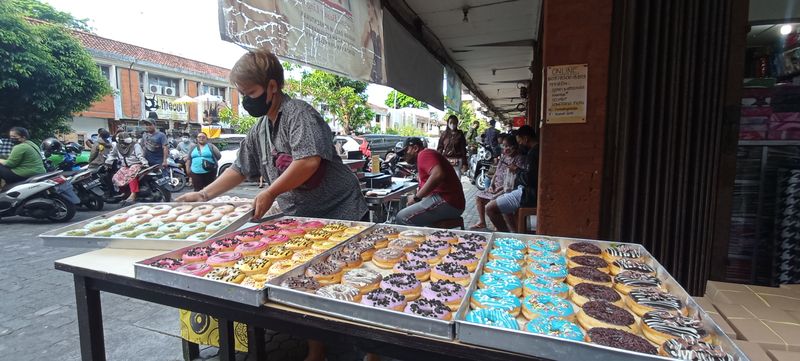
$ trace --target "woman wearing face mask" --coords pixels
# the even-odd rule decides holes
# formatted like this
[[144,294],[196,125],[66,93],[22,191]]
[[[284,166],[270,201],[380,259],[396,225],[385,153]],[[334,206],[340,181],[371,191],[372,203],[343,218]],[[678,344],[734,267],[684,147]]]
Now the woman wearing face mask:
[[7,184],[21,182],[35,175],[46,173],[39,148],[36,144],[29,140],[29,133],[27,129],[20,127],[13,127],[9,132],[9,138],[13,146],[7,159],[0,159],[0,179]]
[[467,164],[467,143],[464,133],[458,129],[458,118],[454,115],[449,115],[447,123],[448,123],[447,128],[440,139],[437,147],[437,151],[447,158],[447,159],[456,171],[458,178],[461,179],[461,171],[466,171]]
[[114,175],[112,179],[114,185],[121,188],[128,185],[130,189],[130,194],[129,198],[121,203],[122,208],[136,201],[136,197],[139,190],[139,182],[136,176],[140,170],[148,165],[148,163],[144,156],[144,152],[139,142],[135,142],[132,133],[126,132],[117,134],[117,143],[109,154],[106,160],[105,164],[113,164],[116,159],[120,161],[121,167]]
[[194,190],[199,191],[214,181],[216,174],[217,163],[221,156],[219,149],[213,144],[208,142],[208,138],[206,134],[202,132],[197,134],[197,145],[190,148],[185,158],[189,170],[188,174],[192,181]]
[[486,214],[486,205],[491,201],[503,194],[513,189],[515,173],[509,169],[526,169],[527,165],[525,155],[520,152],[518,144],[514,136],[506,136],[502,138],[501,145],[502,152],[494,175],[488,188],[476,194],[476,206],[478,210],[479,219],[477,223],[471,226],[471,229],[479,229],[487,227],[485,222]]

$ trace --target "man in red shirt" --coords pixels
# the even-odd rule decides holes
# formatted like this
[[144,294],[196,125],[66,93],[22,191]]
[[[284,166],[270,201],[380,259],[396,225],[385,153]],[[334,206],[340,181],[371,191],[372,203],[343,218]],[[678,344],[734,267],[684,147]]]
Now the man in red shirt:
[[417,165],[418,173],[419,187],[416,193],[409,196],[407,207],[398,212],[396,219],[398,224],[421,226],[428,226],[445,219],[459,218],[465,209],[465,198],[461,183],[453,167],[445,157],[436,151],[425,147],[423,141],[415,136],[405,140],[404,149],[397,153],[407,162]]

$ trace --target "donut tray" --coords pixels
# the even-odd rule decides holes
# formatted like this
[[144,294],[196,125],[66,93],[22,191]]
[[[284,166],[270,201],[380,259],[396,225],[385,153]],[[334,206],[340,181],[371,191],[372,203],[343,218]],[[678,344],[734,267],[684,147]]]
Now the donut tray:
[[[621,360],[674,360],[668,357],[646,354],[613,348],[587,342],[567,340],[553,336],[537,334],[525,331],[524,318],[521,313],[518,319],[520,330],[515,330],[466,322],[465,318],[470,308],[469,302],[465,302],[459,311],[456,323],[456,339],[465,343],[547,359],[558,360],[570,360],[579,359],[584,361]],[[493,233],[492,246],[495,239],[508,237],[528,241],[539,237],[560,241],[562,255],[568,245],[578,242],[589,242],[595,244],[602,249],[623,244],[636,248],[648,259],[647,263],[656,270],[656,275],[671,294],[679,297],[689,310],[689,315],[701,320],[706,330],[712,335],[714,342],[739,361],[747,361],[747,357],[724,333],[719,327],[667,271],[656,260],[643,246],[636,244],[591,240],[504,233]],[[477,287],[477,282],[473,282],[467,294],[467,300],[471,297],[473,292]],[[476,279],[481,274],[487,258],[485,256],[478,269]],[[573,303],[576,313],[579,307]],[[492,249],[487,247],[486,254]],[[641,319],[635,315],[637,322]]]
[[[268,282],[268,297],[271,302],[280,303],[348,320],[379,326],[385,328],[442,339],[451,340],[455,338],[455,322],[458,311],[452,313],[452,319],[448,321],[432,319],[397,311],[367,306],[357,302],[353,302],[323,297],[315,294],[294,290],[280,285],[288,277],[303,275],[308,265],[312,264],[316,260],[312,261]],[[429,234],[440,229],[432,228],[392,225],[386,224],[401,231],[414,230]],[[361,268],[366,268],[380,273],[385,276],[394,272],[379,268],[370,261],[365,261]],[[323,260],[332,253],[343,248],[350,242],[354,241],[356,237],[335,247],[318,256],[318,260]],[[492,233],[451,230],[454,234],[480,234],[490,239]],[[470,286],[476,282],[475,271],[470,278]],[[368,230],[358,236],[366,237],[372,232]],[[458,310],[463,310],[464,302],[468,303],[466,296]],[[377,224],[373,230],[379,228],[382,224]],[[479,258],[479,263],[484,262]]]
[[[210,245],[213,241],[228,236],[232,236],[239,232],[256,229],[259,225],[256,225],[232,232],[228,232],[205,241],[197,243],[135,263],[134,268],[136,279],[161,285],[180,289],[257,307],[262,305],[267,301],[266,286],[256,289],[240,285],[182,273],[155,267],[150,264],[160,259],[169,258],[181,259],[183,254],[190,248]],[[262,223],[273,223],[285,218],[289,218],[301,221],[308,221],[315,220],[327,223],[341,223],[351,226],[359,226],[372,227],[373,223],[333,220],[299,217],[278,217]],[[313,262],[325,252],[312,258],[309,262]],[[304,264],[300,263],[296,267]]]
[[[197,241],[177,240],[144,239],[116,237],[76,236],[67,236],[62,234],[69,231],[79,229],[94,221],[104,220],[125,212],[134,207],[145,205],[151,206],[166,205],[172,206],[191,205],[197,206],[207,204],[218,206],[226,204],[237,206],[251,204],[246,202],[220,202],[198,203],[174,202],[172,203],[138,203],[106,213],[102,215],[43,233],[39,236],[46,246],[67,247],[81,247],[104,248],[159,250],[171,250],[191,244],[197,243]],[[239,228],[249,222],[252,217],[252,210],[210,236],[213,238]],[[276,207],[265,214],[265,218],[276,217],[281,214]]]

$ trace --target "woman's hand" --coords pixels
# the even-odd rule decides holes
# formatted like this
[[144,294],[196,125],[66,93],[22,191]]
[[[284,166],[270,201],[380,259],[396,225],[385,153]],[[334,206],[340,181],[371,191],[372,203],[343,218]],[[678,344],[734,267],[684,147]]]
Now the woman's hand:
[[265,213],[270,209],[274,202],[276,198],[270,191],[270,189],[266,189],[258,194],[254,200],[254,206],[253,204],[254,212],[253,219],[257,220],[262,218]]
[[203,202],[207,201],[207,197],[205,193],[201,191],[202,192],[190,192],[183,195],[182,195],[176,199],[176,201],[181,202]]

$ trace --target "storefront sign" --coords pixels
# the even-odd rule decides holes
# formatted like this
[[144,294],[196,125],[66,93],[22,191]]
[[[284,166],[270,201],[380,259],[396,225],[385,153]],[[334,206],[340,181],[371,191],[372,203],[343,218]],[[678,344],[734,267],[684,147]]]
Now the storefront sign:
[[547,85],[546,92],[547,96],[546,103],[546,122],[551,124],[556,123],[586,123],[587,97],[588,64],[575,64],[573,65],[548,66],[546,79]]
[[512,126],[516,128],[521,127],[527,124],[527,118],[524,116],[516,116],[512,118]]
[[461,81],[457,74],[452,67],[445,66],[446,89],[445,90],[445,106],[455,112],[461,112]]
[[188,121],[188,110],[187,105],[173,103],[178,98],[159,95],[153,95],[149,97],[145,95],[145,109],[146,113],[152,111],[156,112],[160,120],[169,120]]
[[379,0],[221,0],[220,32],[223,39],[249,48],[269,47],[276,55],[350,77],[380,84],[386,84],[382,11]]

